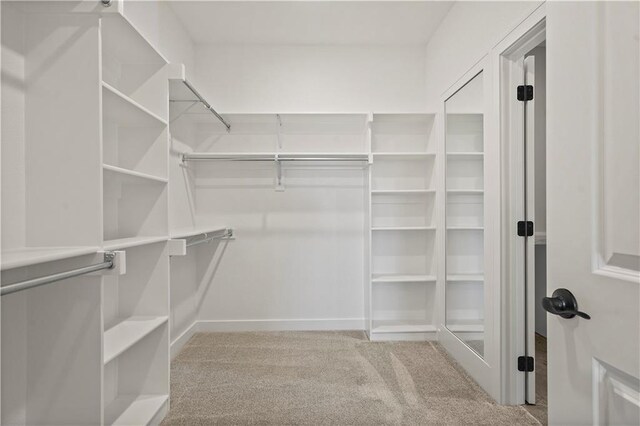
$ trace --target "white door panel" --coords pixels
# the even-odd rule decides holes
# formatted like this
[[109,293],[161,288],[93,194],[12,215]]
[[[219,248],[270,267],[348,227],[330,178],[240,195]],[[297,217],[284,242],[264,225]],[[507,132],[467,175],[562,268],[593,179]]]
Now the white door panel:
[[591,315],[591,321],[580,318],[565,319],[554,315],[548,315],[549,424],[640,424],[640,278],[640,45],[640,2],[552,3],[548,5],[547,48],[548,57],[547,104],[547,188],[548,296],[557,288],[567,288],[575,295],[580,309]]
[[493,256],[498,239],[500,199],[500,145],[490,124],[492,74],[488,59],[484,58],[468,71],[442,98],[442,113],[444,117],[444,136],[439,151],[444,159],[445,213],[439,222],[445,233],[440,246],[444,255],[439,263],[439,270],[443,272],[444,304],[438,331],[438,341],[495,400],[501,400],[500,375],[500,288],[495,265],[500,256]]

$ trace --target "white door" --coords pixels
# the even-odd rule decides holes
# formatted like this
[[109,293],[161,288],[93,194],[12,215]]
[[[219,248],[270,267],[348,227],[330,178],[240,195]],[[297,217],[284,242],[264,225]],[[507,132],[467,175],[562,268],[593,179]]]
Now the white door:
[[473,67],[442,96],[442,114],[444,118],[442,145],[439,150],[444,172],[444,207],[439,228],[444,230],[438,269],[443,287],[444,303],[441,307],[438,339],[443,346],[481,386],[497,401],[501,398],[500,377],[499,282],[495,275],[496,256],[492,256],[500,218],[499,209],[500,182],[499,177],[500,157],[499,144],[488,123],[488,113],[491,109],[491,72],[486,57]]
[[640,378],[640,129],[640,68],[640,2],[561,3],[549,2],[547,12],[547,187],[548,297],[558,288],[565,288],[575,296],[579,310],[587,313],[592,318],[548,316],[548,391],[550,424],[640,424]]

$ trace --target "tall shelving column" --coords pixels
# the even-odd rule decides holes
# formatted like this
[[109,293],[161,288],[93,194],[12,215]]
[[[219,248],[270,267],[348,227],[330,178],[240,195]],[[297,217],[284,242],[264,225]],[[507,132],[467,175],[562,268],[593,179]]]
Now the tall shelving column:
[[103,245],[105,249],[126,249],[127,270],[125,275],[104,277],[103,282],[103,424],[146,424],[159,422],[168,411],[169,384],[169,260],[167,251],[168,229],[168,94],[167,61],[131,24],[124,16],[119,14],[104,14],[101,20],[101,71],[103,183]]
[[[71,13],[48,2],[4,2],[0,3],[2,38],[2,116],[1,173],[2,229],[1,278],[4,285],[74,269],[100,262],[101,224],[100,210],[101,192],[98,79],[99,63],[97,52],[99,40],[99,23],[96,15]],[[1,424],[22,425],[45,424],[99,424],[101,420],[101,276],[84,275],[2,296],[1,393],[2,403]]]
[[425,340],[435,336],[435,250],[435,155],[434,114],[373,114],[372,145],[373,165],[371,171],[370,205],[371,217],[371,256],[370,303],[371,329],[369,335],[371,340]]

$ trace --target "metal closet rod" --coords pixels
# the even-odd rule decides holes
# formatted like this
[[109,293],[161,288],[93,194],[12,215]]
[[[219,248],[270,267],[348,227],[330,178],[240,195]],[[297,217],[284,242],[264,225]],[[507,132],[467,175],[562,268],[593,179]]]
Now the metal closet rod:
[[198,99],[216,118],[224,124],[228,131],[230,131],[231,125],[208,103],[199,93],[187,80],[183,80],[183,82],[189,89]]
[[209,154],[198,153],[196,154],[183,154],[183,161],[209,161],[213,160],[218,161],[263,161],[265,162],[276,161],[346,161],[350,162],[357,161],[368,161],[368,155],[364,154],[357,154],[353,155],[345,154],[340,154],[334,155],[328,154],[316,155],[318,156],[300,154],[294,155],[284,154],[250,155],[241,155],[235,156],[231,155]]
[[211,242],[212,240],[233,237],[233,229],[227,229],[214,233],[203,233],[203,238],[198,239],[187,242],[186,246],[189,247],[205,243]]
[[105,269],[110,269],[114,267],[115,252],[104,252],[104,261],[101,263],[62,272],[24,281],[0,287],[0,296],[2,296],[28,289],[59,281],[97,271]]

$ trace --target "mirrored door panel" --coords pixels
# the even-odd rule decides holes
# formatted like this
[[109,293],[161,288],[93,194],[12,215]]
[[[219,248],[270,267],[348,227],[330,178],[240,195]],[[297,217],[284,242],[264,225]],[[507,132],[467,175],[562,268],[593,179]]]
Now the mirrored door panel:
[[445,320],[446,328],[483,358],[485,353],[484,316],[484,153],[483,76],[482,71],[445,101],[446,131],[445,141],[446,153],[446,251]]

